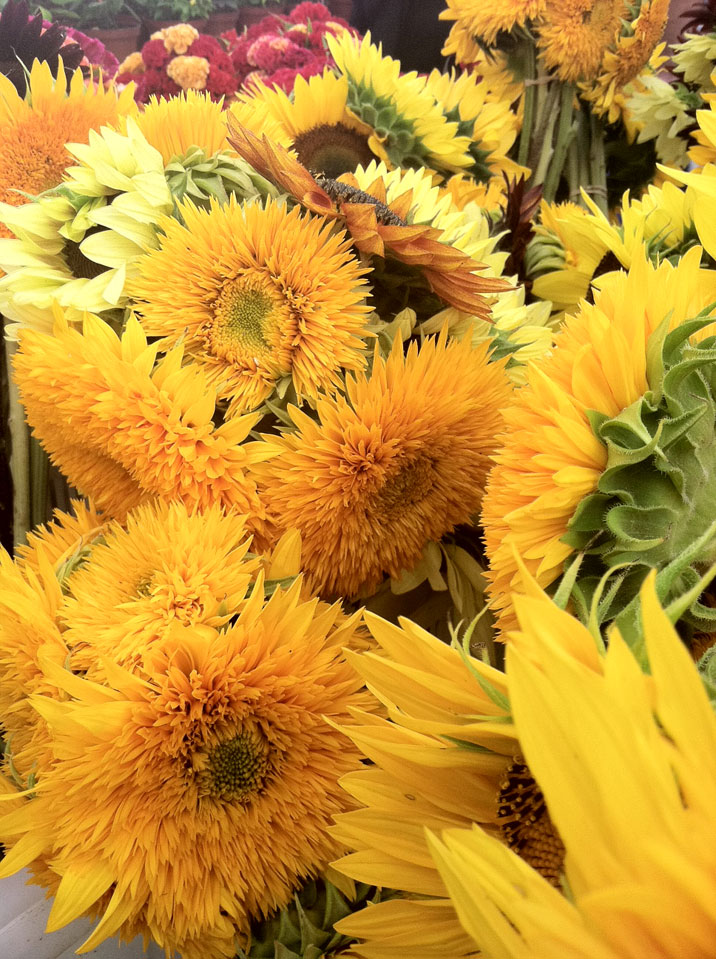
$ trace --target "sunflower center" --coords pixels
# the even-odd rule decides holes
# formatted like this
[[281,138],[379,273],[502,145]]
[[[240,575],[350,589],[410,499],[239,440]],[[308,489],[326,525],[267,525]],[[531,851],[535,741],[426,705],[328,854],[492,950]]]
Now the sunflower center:
[[[66,240],[63,249],[62,253],[68,268],[72,275],[77,278],[92,279],[107,271],[108,268],[87,258],[82,252],[80,248],[80,244],[71,240]],[[87,230],[86,236],[90,235],[98,229]]]
[[242,732],[232,739],[217,745],[207,752],[206,765],[201,778],[207,793],[215,798],[231,802],[248,803],[263,788],[270,765],[268,743],[254,732]]
[[[286,301],[266,283],[239,278],[225,284],[214,303],[213,315],[206,332],[209,350],[214,356],[239,366],[256,369],[272,355],[276,366],[277,331],[284,330],[291,325],[290,310]],[[290,366],[285,357],[277,363],[282,372],[290,372]]]
[[549,817],[543,795],[525,763],[516,758],[507,769],[498,794],[498,818],[504,840],[508,846],[552,884],[559,887],[565,852],[564,846]]
[[293,144],[301,164],[314,173],[319,173],[331,178],[335,178],[344,173],[351,172],[359,165],[366,166],[375,158],[365,135],[343,123],[321,124],[297,136]]
[[434,471],[432,461],[426,457],[421,457],[407,463],[390,475],[378,491],[375,498],[380,513],[385,516],[391,516],[413,506],[424,498],[433,486],[434,478]]

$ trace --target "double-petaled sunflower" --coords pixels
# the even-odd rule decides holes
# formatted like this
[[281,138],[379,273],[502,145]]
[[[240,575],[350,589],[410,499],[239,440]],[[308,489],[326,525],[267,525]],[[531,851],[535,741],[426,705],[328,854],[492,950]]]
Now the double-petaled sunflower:
[[370,377],[360,374],[347,380],[346,395],[317,401],[317,422],[297,410],[290,410],[297,432],[264,438],[267,459],[254,467],[261,498],[278,529],[298,528],[302,539],[302,562],[309,584],[322,594],[353,596],[373,590],[386,575],[397,576],[416,565],[428,540],[437,540],[460,523],[468,522],[478,508],[495,441],[511,392],[502,361],[490,363],[487,343],[473,349],[468,338],[448,343],[445,337],[425,340],[420,350],[414,342],[404,356],[399,340],[387,361],[376,355]]
[[566,82],[589,81],[597,79],[605,54],[614,46],[621,30],[623,18],[628,14],[626,0],[545,0],[544,22],[540,25],[538,45],[546,66],[554,71],[559,78]]
[[565,893],[555,889],[509,849],[479,828],[434,830],[428,844],[463,927],[480,953],[507,959],[640,959],[652,955],[705,959],[712,955],[716,931],[716,833],[712,824],[716,796],[716,719],[700,677],[655,595],[652,581],[642,591],[643,625],[651,675],[644,675],[617,630],[603,659],[597,655],[592,634],[540,596],[517,600],[521,631],[514,635],[507,653],[507,683],[516,732],[526,760],[542,792],[552,820],[565,846]]
[[[358,618],[303,596],[301,579],[264,599],[264,577],[244,555],[242,520],[215,508],[202,518],[180,506],[159,506],[134,513],[125,532],[115,526],[79,563],[64,584],[73,597],[59,613],[69,644],[81,653],[83,668],[95,656],[102,661],[90,680],[67,660],[40,650],[37,657],[46,686],[35,684],[29,703],[46,724],[51,759],[35,770],[35,793],[22,807],[0,818],[0,834],[7,850],[0,872],[4,877],[29,864],[55,898],[47,928],[56,930],[87,911],[101,919],[82,948],[88,952],[112,934],[129,940],[139,933],[190,959],[235,956],[237,945],[245,945],[251,922],[288,903],[306,878],[317,875],[344,847],[328,833],[334,815],[355,805],[338,784],[339,777],[359,767],[361,754],[334,725],[351,726],[351,711],[372,708],[372,701],[342,653],[360,633]],[[95,628],[124,615],[129,626],[137,614],[143,628],[130,630],[119,653]],[[118,588],[95,594],[89,611],[80,607],[92,580],[107,587],[111,569],[122,580],[124,603],[117,609]],[[143,531],[159,552],[150,556],[141,545]],[[206,547],[196,555],[198,528]],[[245,598],[244,589],[255,575],[254,589]]]
[[[116,124],[121,116],[136,112],[131,84],[120,93],[111,85],[106,88],[101,84],[86,84],[80,70],[68,77],[63,66],[58,64],[55,78],[49,64],[35,61],[29,71],[27,100],[20,96],[9,78],[0,75],[0,202],[17,206],[27,202],[27,194],[36,195],[59,185],[72,158],[64,145],[69,142],[87,143],[89,130],[95,130],[106,124]],[[8,229],[0,222],[0,236],[10,236]]]
[[22,332],[13,368],[26,414],[34,433],[72,485],[87,495],[106,513],[122,519],[130,508],[150,499],[178,500],[200,508],[216,503],[248,515],[252,532],[264,515],[253,482],[245,475],[254,447],[243,443],[257,417],[235,417],[218,428],[213,421],[216,397],[195,365],[182,366],[183,352],[179,346],[156,365],[157,345],[149,346],[139,323],[131,318],[120,340],[106,323],[88,316],[82,333],[71,329],[60,315],[53,336],[30,330]]
[[184,224],[167,217],[161,224],[160,248],[139,262],[139,277],[130,288],[148,335],[162,337],[162,349],[171,349],[181,341],[188,356],[201,366],[219,397],[228,401],[230,413],[258,408],[277,388],[283,392],[290,383],[299,398],[337,389],[343,371],[360,369],[365,365],[366,297],[365,269],[351,253],[345,233],[333,230],[331,222],[273,202],[239,205],[233,199],[223,208],[214,202],[207,212],[186,204],[180,207]]
[[485,3],[481,0],[446,0],[448,9],[441,11],[440,18],[454,22],[443,51],[446,56],[454,55],[459,64],[472,64],[479,58],[481,49],[479,41],[485,44],[494,44],[499,34],[525,25],[529,20],[539,18],[545,8],[546,0],[506,0],[500,4]]

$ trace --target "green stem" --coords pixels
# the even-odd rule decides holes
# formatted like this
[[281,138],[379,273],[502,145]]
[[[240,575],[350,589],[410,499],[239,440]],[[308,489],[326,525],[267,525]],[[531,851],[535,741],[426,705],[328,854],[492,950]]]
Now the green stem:
[[600,118],[590,114],[590,127],[589,176],[587,191],[603,213],[608,214],[608,202],[606,176],[606,166],[604,142],[604,128]]
[[49,518],[49,460],[46,453],[35,438],[31,436],[29,453],[30,469],[30,512],[31,524],[33,528],[39,525],[46,523]]
[[561,92],[557,135],[548,171],[545,178],[543,196],[546,201],[552,203],[555,198],[562,176],[569,147],[576,133],[576,127],[573,121],[573,108],[575,92],[574,87],[570,84],[563,84]]
[[17,344],[6,340],[5,345],[8,374],[8,426],[11,446],[10,461],[10,469],[13,487],[13,542],[15,546],[22,545],[31,526],[30,467],[30,455],[29,434],[17,388],[12,377],[12,358],[17,348]]
[[527,162],[534,121],[537,91],[537,86],[535,82],[537,78],[535,47],[533,41],[528,41],[524,46],[525,68],[525,86],[523,119],[519,145],[518,158],[519,165],[525,166]]
[[553,145],[554,128],[558,117],[557,102],[560,95],[560,84],[553,81],[545,98],[541,117],[537,127],[539,133],[533,139],[534,152],[530,158],[531,160],[530,166],[534,171],[530,182],[530,186],[541,185],[545,180],[554,150]]

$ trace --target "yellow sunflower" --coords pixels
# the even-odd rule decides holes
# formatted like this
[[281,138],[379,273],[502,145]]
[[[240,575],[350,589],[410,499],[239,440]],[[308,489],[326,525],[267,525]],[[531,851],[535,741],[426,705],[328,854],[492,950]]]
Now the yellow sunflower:
[[376,137],[393,166],[427,166],[440,171],[458,172],[471,166],[472,161],[469,152],[470,138],[460,134],[458,122],[448,119],[428,87],[426,78],[420,77],[415,73],[401,74],[399,62],[382,54],[382,47],[372,44],[369,32],[362,41],[345,30],[340,36],[329,35],[327,39],[330,51],[338,69],[348,81],[348,107],[357,117],[374,128]]
[[[699,268],[701,249],[696,247],[672,266],[667,261],[655,268],[642,257],[635,261],[629,273],[612,273],[601,278],[593,306],[583,301],[577,314],[566,318],[551,355],[532,364],[526,386],[516,393],[514,402],[505,413],[506,425],[488,484],[482,512],[492,600],[504,630],[513,625],[512,594],[521,582],[517,556],[542,587],[552,584],[562,573],[564,564],[576,547],[566,536],[580,504],[589,502],[602,534],[608,529],[593,495],[612,475],[609,448],[619,457],[620,415],[634,408],[635,417],[645,392],[661,390],[659,377],[665,368],[655,361],[667,330],[674,330],[706,310],[716,299],[716,273]],[[645,488],[660,498],[666,516],[681,500],[669,500],[665,489],[656,494],[647,461],[633,467]],[[666,548],[679,547],[681,532],[699,538],[686,515],[675,521],[680,535],[653,534]],[[616,513],[607,535],[617,536],[618,514],[627,524],[632,518],[626,506]],[[615,421],[607,443],[598,430],[607,421]],[[658,565],[665,560],[642,551],[643,562]],[[592,528],[584,515],[576,525],[581,530]],[[605,487],[599,496],[605,496],[603,511],[610,501]],[[699,506],[702,518],[710,516],[710,509]],[[630,552],[625,546],[619,557],[625,562]],[[669,462],[666,439],[662,448],[665,462]],[[641,509],[641,498],[637,493],[632,501]],[[641,542],[634,528],[632,546]],[[701,340],[709,331],[708,327],[695,336]],[[690,489],[690,479],[684,478],[684,490]],[[630,458],[637,459],[638,441]]]
[[[361,806],[338,817],[333,833],[352,852],[332,865],[355,880],[402,891],[402,897],[375,904],[340,921],[338,931],[365,941],[354,944],[350,951],[367,959],[420,955],[426,959],[461,959],[475,952],[469,938],[461,931],[454,909],[429,854],[425,831],[482,823],[492,834],[501,835],[509,817],[506,799],[512,766],[519,751],[505,698],[505,675],[472,657],[465,662],[460,653],[408,620],[402,620],[399,627],[368,613],[365,620],[377,644],[375,652],[349,656],[351,664],[388,711],[388,718],[357,716],[357,724],[345,731],[372,763],[342,778],[341,785]],[[494,698],[485,690],[494,689]]]
[[494,94],[488,81],[473,73],[464,72],[459,75],[432,70],[427,79],[427,89],[433,94],[445,113],[452,119],[458,118],[461,133],[469,133],[471,143],[468,148],[472,158],[470,173],[478,180],[488,182],[496,177],[503,180],[505,176],[514,179],[523,174],[528,175],[529,171],[511,160],[507,155],[514,143],[520,128],[520,120],[512,108],[510,99]]
[[[36,791],[23,807],[0,818],[0,834],[8,852],[0,867],[3,878],[28,865],[55,898],[47,929],[55,930],[88,912],[101,919],[81,949],[89,952],[110,935],[131,939],[138,933],[156,941],[169,954],[178,950],[186,959],[235,956],[237,944],[245,945],[251,922],[288,903],[304,880],[319,873],[343,848],[327,831],[334,815],[354,805],[337,783],[340,776],[359,767],[361,754],[333,725],[350,725],[352,710],[370,708],[372,701],[345,660],[341,647],[349,643],[358,626],[356,616],[348,621],[339,608],[301,599],[300,578],[287,591],[278,588],[266,602],[261,574],[255,588],[234,619],[221,628],[177,621],[144,652],[140,674],[125,666],[106,663],[107,680],[95,683],[44,657],[41,661],[56,694],[31,696],[31,704],[48,725],[53,763],[38,771]],[[166,535],[162,561],[181,575],[181,543],[173,551]],[[235,521],[216,512],[209,528],[222,544],[221,522],[234,525],[227,541],[237,532]],[[91,644],[95,630],[89,621],[73,631],[73,639]],[[152,515],[146,511],[137,515],[138,527]]]
[[85,559],[64,585],[68,594],[59,613],[65,643],[72,649],[72,667],[93,679],[104,674],[103,661],[107,659],[140,669],[152,645],[165,639],[175,623],[192,627],[206,625],[220,629],[238,611],[259,568],[258,559],[247,556],[251,538],[243,516],[231,513],[226,516],[218,504],[200,512],[189,513],[182,504],[161,504],[139,507],[128,515],[125,527],[115,522],[92,547],[89,562]]
[[488,44],[494,44],[500,32],[508,32],[515,27],[522,27],[530,20],[539,18],[544,11],[547,0],[507,0],[498,4],[481,2],[483,0],[446,0],[447,8],[441,12],[440,19],[455,21],[443,51],[446,56],[455,55],[456,61],[461,64],[473,63],[477,58],[474,54],[478,53],[480,48],[473,38],[478,38]]
[[138,256],[158,243],[155,224],[160,215],[172,212],[173,198],[165,177],[161,154],[148,143],[131,117],[126,119],[126,135],[106,127],[88,134],[89,143],[67,144],[67,149],[80,163],[68,169],[62,186],[52,194],[18,207],[0,206],[0,216],[16,236],[12,239],[0,239],[0,267],[8,274],[0,280],[0,310],[14,323],[8,330],[13,339],[22,325],[50,332],[53,320],[52,306],[55,301],[65,309],[68,321],[78,323],[86,311],[118,321],[127,303],[125,282],[134,269]]
[[375,158],[388,159],[372,126],[359,120],[348,108],[348,79],[327,70],[321,75],[312,76],[307,80],[297,75],[290,97],[278,87],[270,88],[262,84],[255,84],[252,94],[243,94],[228,108],[246,127],[258,135],[268,132],[272,139],[290,148],[306,168],[314,172],[333,178],[352,170],[359,164],[366,165]]
[[460,523],[469,522],[481,501],[483,485],[511,389],[504,373],[504,362],[489,362],[487,345],[472,350],[469,340],[448,343],[443,335],[438,341],[427,339],[419,351],[414,342],[404,358],[399,340],[387,361],[376,355],[370,379],[362,374],[347,380],[346,396],[318,400],[316,422],[295,409],[290,411],[298,432],[264,438],[268,459],[254,467],[263,503],[279,529],[297,528],[301,533],[303,569],[312,588],[328,596],[366,594],[373,590],[386,574],[397,577],[417,564],[428,541],[439,539]]
[[152,96],[136,119],[137,126],[150,144],[161,153],[165,166],[175,157],[185,155],[192,147],[199,146],[208,156],[228,148],[226,120],[220,103],[212,101],[208,95],[192,90],[188,90],[175,97],[158,99]]
[[233,198],[222,208],[213,202],[208,212],[186,204],[180,208],[184,224],[166,217],[162,222],[160,248],[139,262],[139,278],[130,286],[147,335],[162,337],[162,351],[183,342],[187,355],[200,365],[219,397],[228,400],[230,413],[258,408],[271,393],[292,384],[299,398],[337,389],[342,371],[361,369],[365,364],[363,336],[366,332],[366,270],[352,254],[344,232],[333,230],[331,222],[276,203],[240,205]]
[[641,590],[644,630],[651,675],[644,675],[617,630],[612,633],[605,658],[596,661],[592,634],[540,596],[517,600],[521,631],[513,636],[507,655],[508,688],[519,742],[544,796],[551,817],[565,845],[566,895],[556,890],[524,862],[480,828],[436,830],[430,840],[433,857],[465,931],[471,936],[476,950],[505,959],[642,959],[649,955],[699,959],[712,957],[716,931],[716,832],[712,826],[716,796],[716,718],[699,676],[655,595],[652,581]]
[[261,175],[265,176],[281,190],[291,195],[308,210],[345,223],[353,243],[360,252],[367,255],[393,258],[421,272],[434,292],[445,302],[474,315],[489,318],[489,310],[484,294],[505,290],[509,287],[503,280],[480,276],[481,265],[448,243],[439,231],[429,226],[409,225],[406,220],[411,208],[411,195],[406,191],[392,209],[386,205],[384,188],[379,177],[368,191],[356,189],[349,173],[336,180],[311,175],[286,148],[264,136],[260,138],[230,115],[228,119],[231,144]]
[[566,82],[595,79],[599,73],[604,55],[615,44],[622,26],[622,21],[628,14],[626,0],[545,0],[544,22],[540,25],[538,46],[546,66],[554,71],[560,79]]
[[139,323],[131,318],[121,341],[106,323],[87,316],[83,333],[70,329],[60,314],[53,336],[29,330],[23,332],[13,366],[29,426],[72,485],[87,495],[108,515],[122,519],[129,509],[149,499],[179,500],[191,506],[206,507],[215,502],[248,515],[252,532],[263,516],[263,510],[245,470],[254,453],[251,444],[242,444],[257,418],[237,417],[219,427],[214,426],[215,395],[196,366],[182,366],[183,354],[180,346],[155,365],[156,346],[149,346]]
[[610,123],[616,122],[622,112],[618,96],[626,85],[636,78],[649,63],[653,73],[658,73],[667,58],[661,55],[664,45],[657,46],[663,34],[668,16],[670,0],[642,0],[638,7],[638,16],[627,23],[612,49],[606,51],[597,77],[584,77],[595,82],[582,85],[582,97],[591,104],[595,114],[605,115]]
[[[85,84],[82,71],[78,70],[69,78],[60,62],[55,80],[48,64],[35,60],[30,71],[27,99],[21,98],[10,80],[0,74],[0,202],[18,206],[27,202],[26,194],[37,195],[59,184],[72,159],[65,147],[66,142],[87,142],[89,131],[107,124],[116,124],[121,116],[136,113],[131,84],[120,93],[111,85],[106,88],[101,84]],[[0,236],[11,236],[4,224],[0,223]]]
[[[388,171],[385,165],[373,162],[365,169],[358,167],[352,175],[347,175],[342,178],[367,194],[382,196],[388,208],[394,208],[409,197],[410,209],[406,216],[408,224],[428,225],[440,231],[444,242],[486,265],[486,275],[499,277],[502,273],[507,255],[496,250],[498,237],[491,235],[492,220],[476,205],[455,206],[451,191],[435,186],[429,171],[422,169]],[[491,300],[491,316],[489,320],[452,308],[441,311],[419,324],[418,329],[421,334],[439,333],[446,324],[451,336],[461,337],[470,334],[474,346],[489,340],[494,345],[501,343],[510,355],[510,375],[522,376],[517,367],[545,351],[551,343],[552,333],[549,327],[549,305],[542,302],[525,305],[524,286],[495,293]],[[377,300],[380,292],[376,281],[373,294]]]

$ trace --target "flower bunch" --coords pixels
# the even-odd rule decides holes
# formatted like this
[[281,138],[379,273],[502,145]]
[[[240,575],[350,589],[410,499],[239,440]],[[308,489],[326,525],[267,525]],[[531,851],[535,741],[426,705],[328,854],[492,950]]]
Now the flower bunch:
[[117,80],[121,83],[136,82],[135,99],[140,103],[147,103],[151,96],[170,97],[187,90],[206,91],[214,101],[233,95],[236,87],[232,63],[223,46],[216,38],[201,34],[191,24],[177,24],[155,32],[137,53],[130,54],[120,65]]
[[257,24],[251,26],[240,36],[234,31],[224,35],[237,78],[237,87],[249,87],[258,81],[270,87],[275,86],[290,92],[297,75],[306,78],[323,72],[326,67],[332,67],[334,63],[326,41],[327,37],[348,31],[355,34],[346,21],[333,15],[324,4],[312,2],[301,2],[287,16],[269,15]]

